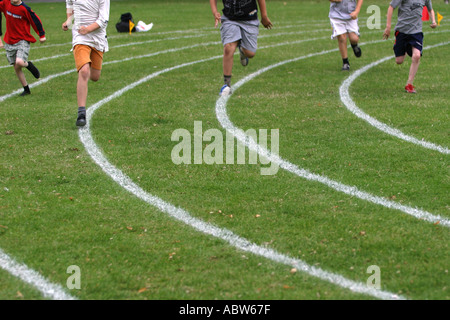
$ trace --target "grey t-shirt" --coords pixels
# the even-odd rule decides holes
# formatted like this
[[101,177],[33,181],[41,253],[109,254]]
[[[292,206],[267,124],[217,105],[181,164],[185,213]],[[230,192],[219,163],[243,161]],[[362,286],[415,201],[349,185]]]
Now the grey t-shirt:
[[330,2],[330,5],[329,18],[345,20],[351,19],[350,13],[354,11],[356,8],[356,4],[357,4],[356,0],[343,0],[340,2]]
[[430,12],[432,9],[432,4],[431,0],[392,0],[390,4],[394,9],[398,7],[398,19],[394,30],[407,34],[413,34],[422,32],[422,16],[423,8],[425,5]]

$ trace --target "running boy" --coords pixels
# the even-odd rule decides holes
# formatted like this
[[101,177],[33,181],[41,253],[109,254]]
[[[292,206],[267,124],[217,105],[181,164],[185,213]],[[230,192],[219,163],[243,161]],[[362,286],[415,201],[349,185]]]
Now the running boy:
[[387,16],[387,21],[386,28],[383,35],[383,39],[388,39],[390,35],[392,17],[394,9],[398,7],[398,19],[395,28],[395,34],[396,40],[393,48],[395,55],[397,64],[402,64],[405,58],[406,52],[412,59],[408,80],[404,90],[409,93],[416,93],[415,87],[412,85],[419,66],[423,48],[422,18],[423,8],[425,5],[430,13],[432,21],[431,28],[436,28],[437,24],[435,20],[435,14],[433,9],[431,0],[392,0],[388,9]]
[[30,47],[30,43],[35,43],[36,39],[30,34],[30,24],[39,36],[40,44],[46,41],[45,33],[40,18],[25,4],[20,0],[4,0],[0,2],[0,12],[4,13],[6,20],[6,31],[4,39],[4,46],[7,58],[9,63],[14,66],[15,72],[24,89],[21,95],[22,97],[31,93],[24,73],[22,69],[24,67],[28,69],[36,79],[40,78],[40,72],[28,58]]
[[248,61],[255,56],[257,48],[257,38],[259,33],[258,6],[261,14],[261,22],[265,28],[272,29],[272,24],[268,17],[265,0],[222,0],[224,8],[222,16],[218,11],[217,6],[217,0],[210,0],[210,4],[213,15],[215,19],[215,27],[221,22],[221,37],[224,48],[223,57],[223,68],[224,84],[220,91],[220,95],[226,95],[231,94],[231,79],[232,73],[234,52],[239,48],[240,56],[240,61],[243,66],[248,65]]
[[[86,104],[88,92],[88,81],[91,80],[97,82],[100,78],[103,60],[103,54],[108,51],[108,46],[106,30],[108,24],[110,9],[110,0],[66,0],[67,16],[67,20],[62,24],[62,28],[65,32],[72,26],[72,49],[74,53],[74,59],[78,73],[77,88],[77,94],[78,112],[76,125],[81,127],[86,125]],[[74,24],[71,25],[74,17]]]
[[351,46],[356,57],[361,57],[362,52],[359,46],[358,47],[359,37],[358,16],[364,0],[330,0],[330,5],[329,18],[333,30],[332,39],[338,38],[338,45],[343,63],[342,71],[350,71],[350,65],[348,57],[347,42],[347,36],[348,36]]

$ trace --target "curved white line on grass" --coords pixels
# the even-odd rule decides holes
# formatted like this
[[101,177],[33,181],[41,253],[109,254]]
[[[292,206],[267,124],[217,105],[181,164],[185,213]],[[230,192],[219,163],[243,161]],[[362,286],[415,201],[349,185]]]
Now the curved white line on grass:
[[[403,297],[387,292],[371,289],[363,285],[344,278],[338,275],[331,274],[316,268],[309,266],[301,261],[297,260],[281,255],[280,260],[273,260],[292,265],[300,270],[307,272],[313,276],[317,276],[317,270],[320,271],[320,276],[323,276],[325,280],[332,282],[356,292],[368,294],[381,299],[403,299]],[[124,188],[133,193],[134,185],[138,190],[142,190],[144,194],[148,195],[119,170],[109,164],[93,141],[95,147],[92,151],[96,155],[95,148],[98,152],[99,159],[105,159],[104,166],[100,165],[103,170],[111,176],[118,177],[117,182],[122,186],[127,185],[126,182],[131,182],[132,189]],[[164,72],[162,71],[149,76],[134,84],[132,84],[123,89],[123,92],[115,94],[99,102],[106,103],[109,101],[140,84]],[[33,87],[46,82],[52,79],[76,71],[74,70],[68,70],[68,71],[50,76],[37,82],[29,87]],[[218,56],[209,59],[201,60],[191,63],[184,64],[177,67],[164,70],[166,72],[182,67],[215,59],[221,58],[223,56]],[[199,46],[195,45],[179,49],[173,49],[133,58],[143,58],[167,52],[173,52],[192,47]],[[91,117],[96,108],[90,107],[87,113],[89,121],[86,129],[88,130]],[[10,94],[0,97],[0,102],[22,91],[18,90]],[[166,202],[149,194],[150,198],[155,200],[154,205]],[[108,63],[118,63],[132,59],[128,58],[121,60],[113,61]],[[80,130],[80,139],[82,139],[82,133],[85,130]],[[320,54],[336,51],[335,49],[327,52],[319,53]],[[248,243],[247,240],[243,239],[244,242]],[[261,248],[264,251],[269,249]],[[120,183],[122,180],[125,184]],[[306,41],[302,39],[300,42]],[[179,209],[175,208],[175,212]],[[116,176],[115,173],[120,173]],[[15,276],[20,277],[20,274]],[[308,55],[308,57],[315,55]],[[265,255],[259,254],[265,257]]]
[[[110,49],[113,49],[125,47],[136,45],[142,45],[157,42],[173,40],[188,39],[200,37],[205,36],[201,34],[199,35],[186,36],[180,37],[176,37],[161,39],[155,39],[129,43],[113,46],[110,47]],[[74,54],[70,52],[68,53],[60,54],[48,57],[45,57],[33,60],[33,62],[38,62],[55,59],[68,56],[72,56]],[[2,65],[4,66],[0,66],[0,69],[12,67],[12,65]],[[221,42],[216,42],[213,44],[219,43]],[[197,45],[200,46],[201,44]]]
[[[71,69],[73,70],[69,70],[43,78],[29,85],[30,88],[33,88],[45,83],[55,78],[72,73],[72,72],[76,72],[76,69]],[[8,94],[1,96],[0,97],[0,103],[6,100],[7,99],[19,94],[24,91],[22,90],[24,89],[18,89]]]
[[219,56],[183,64],[156,72],[145,77],[138,81],[127,86],[93,105],[87,109],[87,125],[83,128],[79,129],[79,136],[88,153],[94,161],[99,165],[101,169],[123,188],[133,194],[140,199],[153,206],[159,210],[205,234],[221,239],[236,248],[295,268],[312,276],[350,290],[353,292],[369,295],[381,299],[406,299],[403,297],[389,292],[368,287],[365,283],[356,282],[339,275],[309,265],[301,260],[293,258],[266,247],[262,247],[243,238],[235,234],[229,230],[212,225],[192,216],[185,210],[175,206],[145,191],[120,170],[110,163],[104,155],[93,139],[90,129],[90,125],[94,112],[103,105],[153,78],[165,73],[184,67],[216,59],[223,56]]
[[19,263],[10,257],[0,249],[0,267],[8,272],[14,276],[19,278],[23,281],[31,285],[41,292],[45,298],[49,298],[55,300],[75,300],[75,298],[65,292],[61,286],[50,282],[37,272],[29,268],[24,264]]
[[[218,41],[211,42],[198,44],[177,48],[169,49],[143,55],[125,58],[120,60],[108,61],[104,62],[103,65],[107,65],[125,62],[130,61],[137,59],[147,58],[158,55],[163,54],[172,53],[184,50],[196,48],[205,46],[221,44],[222,43]],[[76,69],[72,69],[60,73],[51,75],[47,77],[41,79],[29,85],[30,88],[33,88],[45,83],[55,78],[66,75],[73,72],[76,72]],[[312,39],[307,39],[288,42],[280,43],[259,48],[261,49],[280,46],[287,45],[297,44],[308,41],[313,41],[318,40],[324,38],[310,38]],[[0,103],[7,99],[19,94],[24,90],[19,89],[5,95],[0,96]],[[223,58],[222,56],[218,56],[213,59]]]
[[[441,226],[450,227],[450,220],[442,217],[439,215],[434,215],[426,211],[416,208],[409,207],[384,198],[373,195],[364,191],[360,190],[354,186],[349,186],[320,175],[313,173],[287,161],[259,145],[249,136],[246,135],[244,131],[234,126],[228,116],[226,106],[228,100],[232,96],[220,97],[216,103],[216,116],[221,125],[244,145],[251,150],[282,168],[298,176],[311,181],[316,181],[326,185],[335,190],[391,209],[396,209],[416,218],[434,223],[440,223]],[[311,57],[329,53],[337,50],[328,50],[292,59],[286,60],[264,68],[247,76],[239,81],[232,87],[232,91],[236,90],[247,82],[267,71],[283,65]]]
[[[110,50],[120,48],[132,46],[142,45],[164,41],[187,39],[197,38],[206,36],[203,34],[198,34],[196,35],[192,35],[179,37],[175,37],[160,39],[145,40],[143,41],[128,43],[112,46],[110,46]],[[219,41],[215,41],[213,42],[201,43],[190,46],[178,48],[175,48],[176,51],[190,49],[202,46],[217,45],[222,43]],[[38,59],[33,60],[33,62],[38,62],[55,59],[68,56],[72,56],[74,54],[70,52],[69,53],[65,53],[47,57],[43,57]],[[283,35],[296,35],[300,34],[307,33],[307,31],[299,31],[295,32],[289,32],[273,34],[262,36],[259,38],[270,37],[275,37]],[[312,38],[299,41],[313,41],[321,39],[328,39],[328,36],[323,38]],[[0,69],[8,68],[12,68],[12,65],[1,65]],[[291,42],[279,45],[292,44],[298,43],[297,41]],[[318,32],[327,31],[328,30],[316,30],[313,32]],[[167,53],[167,51],[162,51],[159,53]],[[312,34],[309,31],[308,34]],[[147,57],[147,55],[144,56]]]
[[[197,44],[180,48],[170,49],[165,50],[144,55],[125,58],[125,59],[104,62],[103,65],[108,65],[113,64],[120,63],[133,60],[138,59],[146,58],[162,54],[177,52],[183,50],[194,48],[206,45],[217,44],[221,42],[214,42],[210,43],[202,44]],[[72,69],[60,73],[51,75],[47,77],[41,79],[29,85],[30,89],[38,86],[58,77],[66,75],[76,71],[76,69]],[[0,96],[0,103],[7,99],[19,94],[23,91],[23,89],[19,89],[5,95]],[[213,59],[217,59],[220,57],[216,57]]]
[[[361,75],[370,69],[384,62],[393,58],[393,56],[388,56],[370,64],[356,71],[344,81],[340,88],[341,101],[346,105],[347,109],[359,118],[367,122],[374,127],[388,134],[396,137],[402,140],[433,150],[440,152],[444,154],[449,154],[450,150],[446,147],[422,140],[413,137],[405,134],[399,130],[391,127],[386,124],[381,122],[367,114],[363,110],[359,109],[352,99],[349,92],[349,88],[353,82],[355,80]],[[441,43],[423,48],[425,49],[430,49],[450,44],[450,42]]]

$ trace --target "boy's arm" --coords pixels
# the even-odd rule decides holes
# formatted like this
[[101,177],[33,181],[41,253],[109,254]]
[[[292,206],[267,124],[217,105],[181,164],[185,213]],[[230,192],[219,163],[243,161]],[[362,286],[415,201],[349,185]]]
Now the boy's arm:
[[73,8],[69,6],[66,9],[66,20],[62,25],[62,29],[65,31],[67,31],[72,24],[73,14]]
[[363,0],[358,0],[357,3],[357,4],[355,9],[356,10],[351,13],[350,14],[350,15],[353,20],[357,19],[361,9],[363,2]]
[[221,19],[221,15],[217,8],[217,0],[210,0],[210,5],[212,12],[213,15],[215,19],[215,29],[217,26]]
[[27,10],[29,17],[31,26],[32,26],[34,30],[39,36],[39,41],[42,43],[46,41],[45,32],[41,20],[36,13],[29,8]]
[[99,13],[99,15],[95,23],[99,26],[99,28],[105,29],[107,26],[109,21],[110,9],[110,0],[103,0],[100,5],[98,15]]
[[268,19],[266,4],[265,0],[258,0],[258,3],[261,15],[261,22],[264,26],[265,28],[270,29],[272,28],[272,24],[269,18]]
[[432,20],[432,24],[429,26],[434,29],[435,27],[436,29],[437,25],[435,18],[435,13],[433,9],[430,12],[430,16]]
[[384,30],[383,39],[385,40],[389,38],[391,30],[391,24],[394,8],[390,5],[388,9],[387,15],[387,19],[385,31]]
[[93,23],[87,26],[82,26],[78,29],[78,33],[82,34],[83,35],[87,34],[101,28],[106,28],[109,20],[110,4],[110,0],[103,0],[100,5],[98,15],[99,13],[98,19]]
[[85,35],[96,30],[100,28],[100,25],[96,22],[95,22],[88,26],[80,26],[79,30],[78,28],[78,33]]

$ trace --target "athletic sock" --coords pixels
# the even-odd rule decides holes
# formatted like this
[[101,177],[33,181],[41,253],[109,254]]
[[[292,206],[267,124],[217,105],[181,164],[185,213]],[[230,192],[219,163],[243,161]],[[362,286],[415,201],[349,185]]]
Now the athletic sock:
[[231,87],[231,75],[224,75],[224,84],[229,85],[227,86]]
[[86,108],[84,107],[79,107],[78,110],[78,116],[80,116],[82,114],[86,114]]
[[349,62],[348,58],[344,58],[346,59],[343,59],[343,64],[349,64]]

